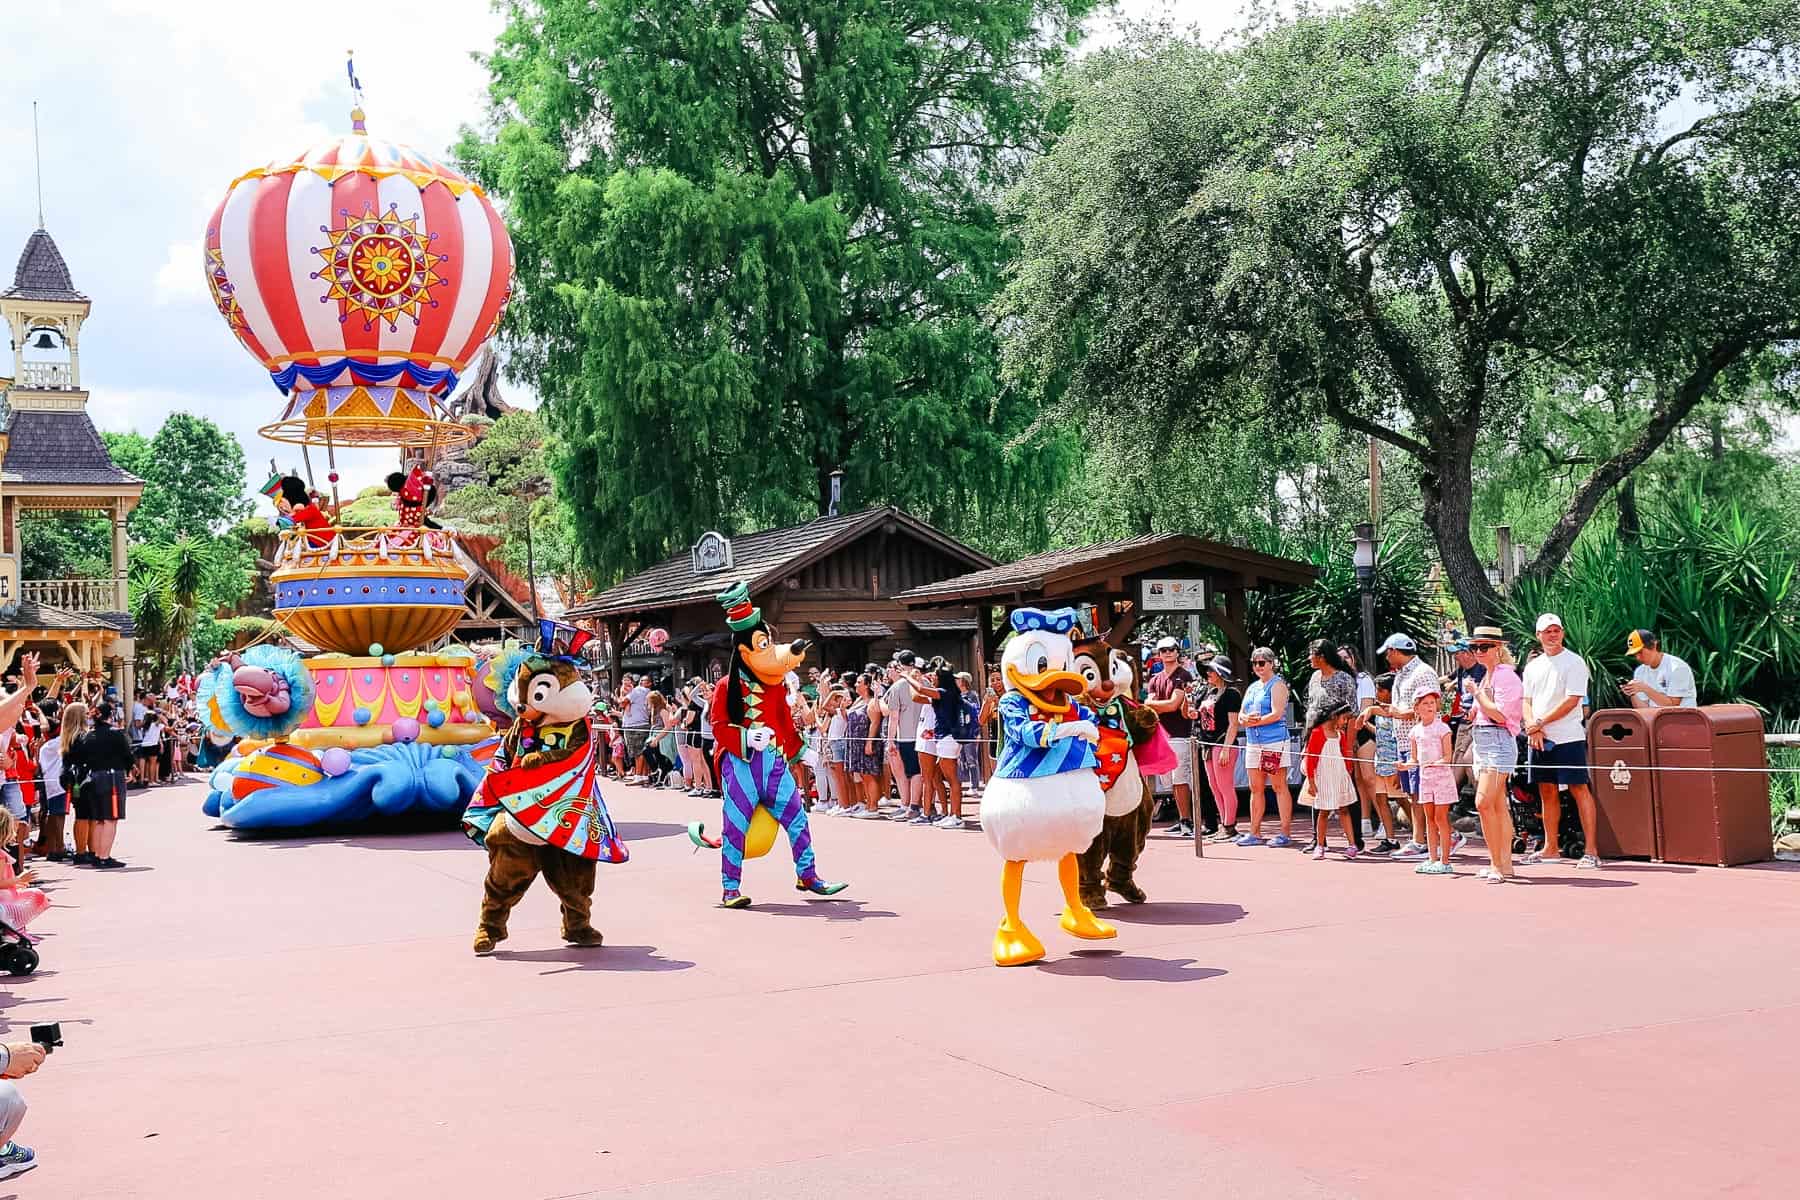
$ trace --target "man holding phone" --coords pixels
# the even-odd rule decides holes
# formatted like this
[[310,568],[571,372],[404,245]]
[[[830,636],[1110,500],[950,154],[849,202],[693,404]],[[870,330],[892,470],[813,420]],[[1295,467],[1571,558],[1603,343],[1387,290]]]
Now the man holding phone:
[[27,1112],[27,1106],[18,1088],[8,1081],[32,1074],[43,1064],[48,1048],[34,1040],[0,1045],[0,1140],[0,1180],[8,1179],[30,1170],[37,1165],[35,1154],[30,1148],[19,1145],[13,1139]]

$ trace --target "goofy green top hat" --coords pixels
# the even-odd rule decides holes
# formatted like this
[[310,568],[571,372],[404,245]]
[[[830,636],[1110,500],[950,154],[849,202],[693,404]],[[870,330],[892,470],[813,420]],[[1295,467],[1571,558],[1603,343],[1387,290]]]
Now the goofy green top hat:
[[716,600],[725,610],[727,625],[737,634],[753,629],[762,624],[762,610],[752,603],[746,584],[740,581],[717,595]]

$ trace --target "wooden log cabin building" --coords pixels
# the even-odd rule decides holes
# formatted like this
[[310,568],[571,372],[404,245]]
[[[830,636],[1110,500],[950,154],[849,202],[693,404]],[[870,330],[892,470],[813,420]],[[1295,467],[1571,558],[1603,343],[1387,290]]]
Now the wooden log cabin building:
[[[715,675],[729,654],[729,636],[715,595],[741,579],[781,637],[812,640],[807,665],[855,672],[868,662],[886,662],[896,649],[907,648],[922,656],[942,655],[960,670],[975,670],[982,651],[976,606],[950,604],[924,612],[910,611],[893,598],[899,593],[995,566],[994,560],[896,507],[884,506],[848,514],[824,516],[804,524],[727,538],[710,532],[689,549],[567,610],[566,619],[603,635],[605,644],[625,651],[608,655],[615,688],[627,666],[644,668],[661,680]],[[648,654],[644,634],[659,627],[670,634],[660,653]]]

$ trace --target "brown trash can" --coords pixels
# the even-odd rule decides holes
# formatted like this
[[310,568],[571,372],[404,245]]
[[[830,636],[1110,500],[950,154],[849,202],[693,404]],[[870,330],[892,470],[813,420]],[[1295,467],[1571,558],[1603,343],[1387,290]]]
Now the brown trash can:
[[1588,720],[1587,739],[1590,782],[1597,806],[1597,847],[1589,851],[1605,858],[1661,858],[1657,834],[1656,804],[1660,773],[1650,770],[1654,760],[1652,729],[1662,710],[1646,709],[1607,709],[1594,712]]
[[1724,770],[1658,770],[1657,835],[1663,860],[1674,863],[1723,866],[1766,861],[1774,856],[1763,720],[1757,709],[1747,705],[1715,705],[1696,708],[1658,709],[1652,727],[1653,762],[1659,767],[1728,768]]

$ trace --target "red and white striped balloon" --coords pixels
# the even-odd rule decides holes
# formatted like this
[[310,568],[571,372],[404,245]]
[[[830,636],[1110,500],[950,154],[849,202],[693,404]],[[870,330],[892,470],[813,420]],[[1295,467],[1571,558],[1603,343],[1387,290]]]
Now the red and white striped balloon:
[[503,223],[483,191],[455,169],[429,155],[370,137],[357,119],[355,131],[241,176],[233,182],[208,224],[205,245],[207,280],[215,303],[241,344],[269,370],[278,387],[288,393],[409,390],[442,397],[497,325],[512,281],[512,247]]

